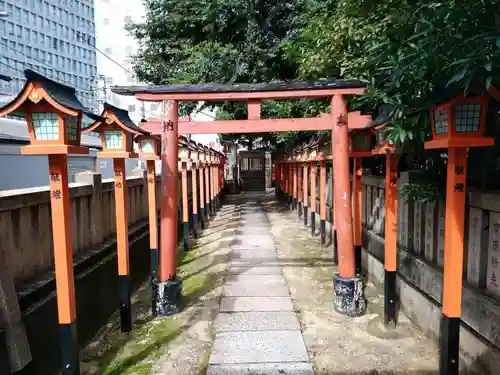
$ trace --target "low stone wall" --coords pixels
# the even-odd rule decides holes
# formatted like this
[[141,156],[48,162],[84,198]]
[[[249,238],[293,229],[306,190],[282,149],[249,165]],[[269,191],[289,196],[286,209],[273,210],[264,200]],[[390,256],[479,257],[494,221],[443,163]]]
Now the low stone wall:
[[[17,375],[51,375],[59,372],[60,360],[55,284],[52,267],[52,235],[48,187],[1,192],[0,198],[0,244],[11,262],[10,273],[15,282],[33,361]],[[118,298],[115,228],[114,189],[112,180],[102,180],[98,174],[85,173],[77,177],[80,182],[69,185],[72,206],[73,242],[76,293],[78,338],[80,346],[86,345],[119,307]],[[147,279],[149,272],[149,241],[147,195],[147,179],[141,170],[141,175],[127,178],[128,187],[129,237],[131,282],[134,289]],[[0,321],[0,375],[11,373],[7,367],[5,333]],[[191,190],[191,174],[188,174],[188,203],[191,223],[193,206]],[[179,179],[179,213],[182,214],[181,197],[181,184]],[[157,203],[161,195],[159,176],[157,182]],[[179,240],[182,226],[182,215],[179,215]]]
[[[471,191],[469,194],[466,225],[465,263],[462,311],[462,325],[460,342],[462,366],[477,370],[479,374],[497,374],[500,361],[500,303],[495,282],[497,263],[494,258],[498,249],[497,228],[500,224],[500,194]],[[443,276],[444,240],[444,202],[422,205],[417,203],[400,201],[398,229],[398,291],[400,299],[400,308],[431,337],[439,338]],[[366,176],[363,180],[363,222],[364,226],[363,241],[364,252],[363,259],[363,266],[372,280],[381,285],[384,279],[384,211],[384,183],[382,178]],[[401,183],[408,181],[409,176],[402,176]]]

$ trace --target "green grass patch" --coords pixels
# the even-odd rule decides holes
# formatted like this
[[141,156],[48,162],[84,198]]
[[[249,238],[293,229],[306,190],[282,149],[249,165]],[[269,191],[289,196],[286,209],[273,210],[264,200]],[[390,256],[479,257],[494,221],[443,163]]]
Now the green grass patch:
[[[165,350],[169,343],[181,334],[183,328],[180,321],[173,316],[159,319],[148,319],[141,325],[135,326],[132,332],[127,335],[118,333],[113,337],[111,347],[104,356],[102,360],[102,375],[151,375],[155,361]],[[208,269],[202,272],[193,274],[183,280],[182,290],[184,306],[189,305],[213,288],[217,276],[210,274]],[[188,273],[200,256],[200,252],[191,251],[186,253],[179,254],[178,260],[179,268],[179,275]]]

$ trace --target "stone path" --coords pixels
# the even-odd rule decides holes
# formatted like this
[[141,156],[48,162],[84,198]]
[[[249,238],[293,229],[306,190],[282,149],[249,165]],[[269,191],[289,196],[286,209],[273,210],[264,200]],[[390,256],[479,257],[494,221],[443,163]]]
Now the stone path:
[[208,375],[271,375],[286,374],[313,375],[313,370],[302,335],[299,321],[294,309],[285,278],[282,274],[268,218],[257,198],[252,199],[252,195],[245,194],[245,203],[241,204],[239,213],[232,214],[240,224],[230,248],[227,276],[223,288],[220,312],[215,321],[216,334],[207,372]]

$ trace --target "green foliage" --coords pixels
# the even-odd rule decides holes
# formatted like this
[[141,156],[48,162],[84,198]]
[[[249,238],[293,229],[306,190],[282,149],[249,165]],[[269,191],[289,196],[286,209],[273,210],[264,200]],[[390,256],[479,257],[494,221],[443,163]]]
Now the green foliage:
[[[140,79],[154,84],[215,82],[219,83],[266,82],[297,79],[344,78],[362,79],[369,83],[369,88],[363,96],[349,98],[350,108],[375,114],[381,104],[391,104],[395,110],[391,119],[389,139],[404,146],[404,150],[421,149],[422,140],[429,136],[429,120],[425,110],[431,105],[459,92],[483,93],[491,84],[500,84],[500,0],[447,0],[441,1],[377,0],[296,0],[284,2],[273,0],[144,0],[148,12],[144,23],[130,25],[130,31],[140,42],[141,48],[135,69]],[[329,109],[325,101],[270,101],[263,103],[263,117],[295,117],[314,116]],[[257,146],[263,145],[278,148],[291,148],[314,133],[301,135],[291,132],[286,134],[223,135],[224,139]],[[217,103],[217,118],[246,119],[246,108],[240,103]],[[183,111],[191,111],[193,107],[184,107]]]
[[415,112],[426,108],[443,95],[442,90],[483,92],[490,83],[499,82],[500,54],[500,19],[498,15],[500,2],[496,0],[469,1],[465,0],[431,1],[385,0],[328,0],[311,2],[297,41],[290,42],[284,47],[290,58],[299,65],[299,77],[307,79],[316,79],[322,77],[362,78],[371,84],[366,95],[351,100],[352,108],[372,111],[382,104],[391,104],[397,109],[392,121],[392,137],[401,142],[410,141],[429,126],[426,116],[414,117]]
[[[298,66],[285,53],[283,48],[299,27],[300,17],[304,14],[306,0],[296,0],[284,2],[273,0],[175,0],[144,0],[147,11],[145,22],[129,25],[129,31],[140,43],[139,55],[135,62],[135,70],[139,79],[156,84],[181,83],[250,83],[292,80],[296,78]],[[302,117],[318,111],[308,105],[308,101],[272,101],[263,103],[262,117]],[[221,136],[222,140],[235,141],[248,146],[264,146],[277,147],[284,144],[293,144],[296,138],[294,133],[287,136],[272,134],[228,134]],[[222,119],[247,119],[246,106],[242,102],[217,103],[217,118]],[[193,110],[193,106],[182,105],[181,112],[185,114]]]

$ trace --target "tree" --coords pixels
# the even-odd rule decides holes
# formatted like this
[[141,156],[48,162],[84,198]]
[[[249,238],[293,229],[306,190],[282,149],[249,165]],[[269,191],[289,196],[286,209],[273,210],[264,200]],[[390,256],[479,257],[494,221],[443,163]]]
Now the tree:
[[393,130],[391,136],[394,140],[403,142],[416,137],[424,129],[429,129],[425,110],[439,98],[443,91],[458,92],[463,91],[484,92],[492,82],[500,84],[500,21],[498,0],[484,0],[471,3],[466,0],[431,1],[387,0],[327,0],[323,1],[311,1],[304,15],[298,38],[285,46],[290,60],[299,65],[299,77],[306,79],[315,79],[319,77],[335,77],[363,79],[370,83],[366,94],[351,101],[352,108],[373,112],[382,104],[391,104],[395,109],[391,124]]
[[[147,12],[145,22],[131,25],[128,30],[139,41],[140,47],[139,55],[135,62],[135,70],[139,79],[156,84],[181,83],[249,83],[291,80],[295,78],[298,66],[290,61],[283,51],[283,42],[296,33],[299,19],[304,9],[306,0],[281,1],[273,0],[145,0]],[[246,108],[240,103],[216,103],[218,108],[217,117],[224,119],[243,119],[247,117]],[[271,136],[261,134],[257,135],[226,135],[222,137],[228,140],[237,140],[252,147],[255,142],[270,144],[278,142]],[[266,101],[263,105],[263,118],[270,114],[287,117],[291,111],[291,106]],[[194,106],[183,106],[181,110],[184,114],[193,110]]]

